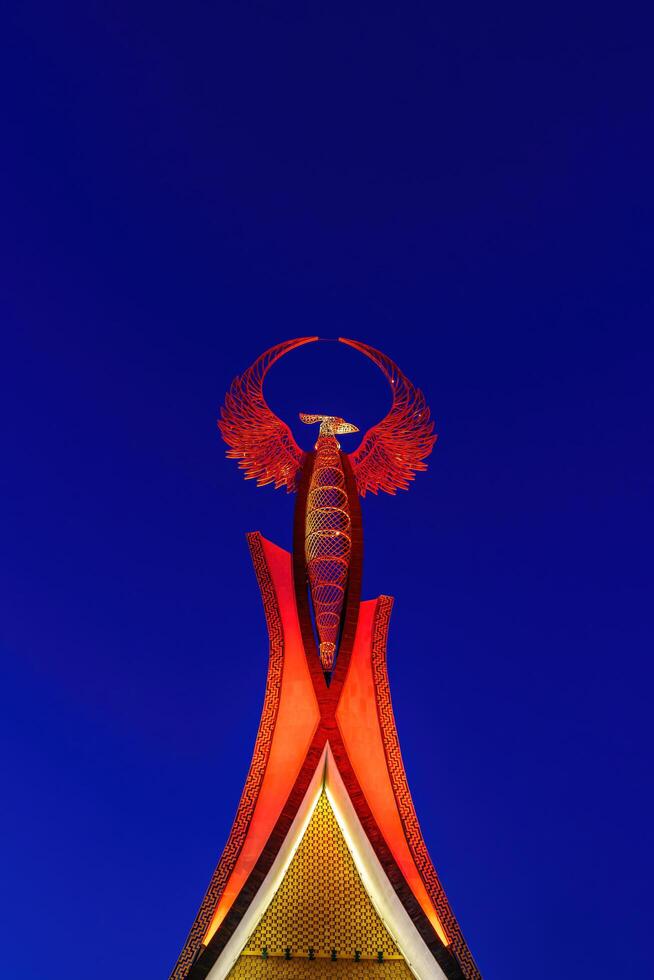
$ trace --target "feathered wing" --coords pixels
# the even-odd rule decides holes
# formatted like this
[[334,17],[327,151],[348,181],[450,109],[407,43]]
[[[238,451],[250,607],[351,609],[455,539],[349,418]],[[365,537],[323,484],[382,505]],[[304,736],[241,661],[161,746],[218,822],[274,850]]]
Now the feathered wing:
[[237,460],[247,479],[255,479],[259,486],[273,483],[276,489],[283,486],[290,492],[297,488],[297,481],[305,454],[297,445],[289,427],[272,412],[263,395],[263,382],[270,367],[290,350],[318,339],[317,337],[302,337],[274,346],[262,354],[245,373],[235,379],[226,395],[218,425],[223,438],[229,447],[226,456]]
[[357,450],[349,455],[360,495],[365,496],[366,492],[376,493],[380,490],[393,494],[399,489],[407,489],[416,472],[428,468],[424,460],[431,452],[437,437],[433,432],[434,425],[422,391],[413,386],[392,360],[379,351],[365,344],[344,338],[338,340],[362,352],[378,366],[389,382],[393,399],[391,407],[384,419],[368,430]]

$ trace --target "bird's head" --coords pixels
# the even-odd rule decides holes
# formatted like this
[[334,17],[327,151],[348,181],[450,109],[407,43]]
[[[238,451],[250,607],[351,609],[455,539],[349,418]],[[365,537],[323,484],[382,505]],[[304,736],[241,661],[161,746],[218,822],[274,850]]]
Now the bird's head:
[[359,432],[359,428],[350,423],[346,422],[343,418],[325,415],[300,413],[299,418],[306,424],[313,424],[320,423],[319,438],[327,436],[335,437],[339,435]]

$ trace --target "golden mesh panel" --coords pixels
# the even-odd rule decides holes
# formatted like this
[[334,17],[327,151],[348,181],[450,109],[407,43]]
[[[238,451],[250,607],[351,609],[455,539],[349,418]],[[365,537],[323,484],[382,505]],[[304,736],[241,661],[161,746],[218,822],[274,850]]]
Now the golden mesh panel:
[[[319,799],[305,834],[278,890],[229,975],[229,980],[323,978],[369,977],[412,978],[411,973],[367,895],[324,791]],[[384,953],[384,963],[377,962],[378,950]],[[307,959],[310,947],[314,950],[315,960]],[[356,949],[362,958],[360,962],[353,961]],[[290,949],[291,960],[284,959],[285,949]],[[330,957],[333,948],[338,952],[334,962]],[[262,957],[264,947],[268,955],[267,960]]]

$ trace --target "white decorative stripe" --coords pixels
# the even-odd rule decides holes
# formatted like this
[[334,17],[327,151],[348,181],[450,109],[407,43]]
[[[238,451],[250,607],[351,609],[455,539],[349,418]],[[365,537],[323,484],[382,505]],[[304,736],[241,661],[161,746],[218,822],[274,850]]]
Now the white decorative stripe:
[[269,871],[237,927],[208,975],[207,980],[225,980],[280,886],[307,828],[324,784],[327,746],[322,754],[312,780],[284,841]]
[[325,787],[330,804],[353,859],[358,873],[375,909],[403,956],[408,966],[418,980],[446,980],[446,976],[419,934],[413,922],[402,904],[381,865],[355,811],[328,745],[327,750],[327,773]]

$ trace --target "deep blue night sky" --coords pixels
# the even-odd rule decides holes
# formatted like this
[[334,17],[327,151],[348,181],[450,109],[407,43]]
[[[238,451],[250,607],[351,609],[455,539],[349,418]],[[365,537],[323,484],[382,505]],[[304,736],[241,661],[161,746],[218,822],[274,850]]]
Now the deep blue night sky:
[[[395,710],[410,783],[429,848],[478,963],[487,980],[646,976],[651,968],[650,731],[652,672],[652,243],[654,188],[651,26],[635,7],[583,5],[348,4],[28,2],[5,6],[0,73],[2,88],[2,443],[1,724],[3,732],[3,977],[166,980],[226,838],[246,774],[262,702],[267,646],[263,613],[243,534],[252,528],[289,547],[293,498],[245,483],[219,441],[214,422],[227,384],[267,346],[300,334],[354,337],[384,349],[426,393],[441,436],[428,468],[407,494],[364,500],[365,595],[395,595],[389,654]],[[354,350],[323,343],[292,353],[269,375],[268,399],[308,449],[313,432],[294,423],[298,411],[336,412],[365,428],[389,405],[383,378]]]

